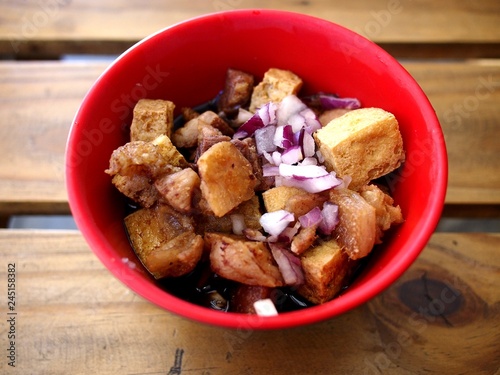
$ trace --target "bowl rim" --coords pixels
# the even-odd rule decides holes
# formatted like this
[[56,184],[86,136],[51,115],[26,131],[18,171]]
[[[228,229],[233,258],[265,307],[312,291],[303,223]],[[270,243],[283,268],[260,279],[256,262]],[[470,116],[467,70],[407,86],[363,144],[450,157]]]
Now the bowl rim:
[[411,84],[415,99],[421,105],[420,109],[427,121],[434,123],[435,134],[432,142],[438,151],[435,157],[436,164],[440,166],[438,170],[434,193],[428,205],[433,208],[422,224],[421,231],[415,234],[410,251],[403,256],[385,273],[369,284],[335,298],[334,301],[302,310],[283,313],[273,317],[262,317],[237,313],[222,313],[198,306],[169,294],[159,297],[157,292],[160,288],[143,279],[138,278],[130,282],[124,281],[120,275],[124,272],[116,267],[122,267],[107,256],[105,249],[101,248],[101,235],[96,234],[80,214],[84,211],[85,201],[78,194],[78,172],[66,164],[65,180],[71,211],[77,225],[90,248],[113,275],[129,288],[144,298],[170,312],[197,322],[214,326],[249,330],[276,329],[301,326],[326,320],[344,313],[367,302],[386,289],[403,274],[419,255],[429,240],[439,221],[443,207],[446,193],[448,170],[446,148],[443,134],[435,112],[428,98],[419,85],[410,74],[394,57],[370,40],[341,25],[318,17],[290,11],[267,9],[237,9],[210,13],[191,18],[163,28],[146,37],[123,52],[106,68],[90,88],[84,98],[72,122],[66,146],[65,159],[69,159],[70,146],[74,139],[76,126],[83,110],[99,87],[100,83],[118,63],[132,51],[136,50],[155,39],[180,27],[184,27],[207,21],[211,22],[216,17],[244,17],[257,13],[269,17],[287,17],[294,21],[304,20],[326,28],[335,28],[340,32],[363,39],[375,51],[384,58],[388,68],[402,80]]

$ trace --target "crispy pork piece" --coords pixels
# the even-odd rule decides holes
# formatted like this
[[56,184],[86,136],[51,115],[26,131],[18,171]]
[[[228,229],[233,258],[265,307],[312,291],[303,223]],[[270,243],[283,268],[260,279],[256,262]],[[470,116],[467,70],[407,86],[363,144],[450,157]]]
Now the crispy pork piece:
[[375,243],[377,226],[375,208],[368,203],[361,195],[356,192],[346,188],[336,188],[330,190],[330,201],[339,206],[338,213],[339,222],[335,228],[333,233],[342,247],[351,259],[358,259],[367,256],[371,251]]
[[258,182],[253,173],[252,167],[248,161],[234,145],[230,142],[224,141],[214,145],[201,155],[197,162],[198,169],[201,180],[201,190],[203,195],[214,214],[219,217],[223,216],[243,202],[248,200],[254,196],[254,190]]
[[151,208],[143,208],[125,217],[125,224],[133,249],[147,270],[157,279],[168,277],[177,277],[191,272],[195,267],[201,258],[204,244],[202,237],[194,233],[194,222],[190,216],[182,214],[165,204],[161,204]]
[[302,79],[292,72],[291,71],[274,68],[270,68],[264,75],[263,79],[254,89],[251,98],[250,106],[249,108],[250,112],[254,112],[259,108],[269,102],[280,102],[285,97],[289,95],[296,95],[302,87],[303,83]]
[[198,142],[200,129],[207,126],[217,129],[223,134],[227,136],[231,136],[234,134],[234,130],[220,117],[212,111],[207,111],[192,119],[191,119],[173,133],[172,141],[175,146],[179,148],[193,148],[197,146]]
[[394,206],[394,199],[389,195],[383,191],[377,186],[372,184],[361,187],[360,194],[369,204],[375,208],[376,220],[377,227],[375,243],[377,244],[382,242],[382,238],[385,231],[389,229],[392,225],[399,224],[404,221],[401,209],[398,205]]
[[336,240],[333,239],[322,243],[308,250],[300,257],[305,281],[298,289],[298,293],[311,302],[317,304],[321,304],[330,300],[336,296],[347,283],[357,263],[356,261],[351,260]]
[[357,190],[372,180],[376,179],[398,168],[405,159],[402,137],[399,128],[398,122],[393,114],[379,108],[361,108],[349,112],[332,120],[325,126],[314,133],[314,137],[318,148],[325,160],[324,163],[329,171],[335,171],[338,177],[350,176],[352,180],[349,186],[352,190]]
[[254,81],[253,75],[234,69],[227,69],[224,89],[218,101],[218,111],[223,113],[230,118],[234,117],[237,113],[239,108],[245,106],[250,100],[253,89]]
[[312,246],[318,237],[316,233],[317,226],[312,226],[310,227],[304,227],[299,230],[298,234],[293,237],[291,244],[291,251],[297,255],[301,255]]
[[318,119],[321,124],[324,128],[328,123],[334,119],[339,117],[350,111],[351,111],[351,109],[339,108],[334,108],[336,109],[332,109],[326,110],[319,114]]
[[206,233],[204,238],[210,249],[210,262],[212,270],[220,276],[224,278],[248,285],[271,287],[283,286],[283,279],[279,270],[273,259],[270,251],[265,243],[245,240],[245,237],[219,233]]
[[262,193],[262,195],[265,207],[267,212],[271,212],[279,210],[285,210],[292,213],[297,218],[305,214],[315,207],[321,206],[324,202],[328,200],[328,196],[324,194],[314,194],[295,187],[280,186],[278,187],[274,187]]
[[154,184],[162,198],[171,206],[180,212],[189,213],[193,211],[194,198],[196,194],[200,189],[200,179],[197,173],[189,167],[165,176],[156,180]]
[[151,141],[161,135],[171,136],[173,128],[174,117],[173,115],[175,107],[173,102],[166,100],[140,99],[135,106],[133,112],[133,117],[130,129],[130,141]]
[[159,196],[153,184],[154,180],[162,176],[173,173],[180,170],[180,166],[186,166],[187,163],[181,154],[174,147],[167,136],[163,135],[151,142],[137,141],[127,143],[112,152],[109,167],[105,172],[113,177],[112,181],[116,188],[126,196],[138,203],[144,207],[150,207],[155,203]]
[[264,191],[270,188],[270,184],[274,184],[274,179],[270,179],[263,176],[261,157],[258,154],[254,138],[246,138],[242,140],[236,139],[231,141],[238,149],[242,154],[250,163],[255,177],[258,181],[258,184],[255,188],[256,191]]

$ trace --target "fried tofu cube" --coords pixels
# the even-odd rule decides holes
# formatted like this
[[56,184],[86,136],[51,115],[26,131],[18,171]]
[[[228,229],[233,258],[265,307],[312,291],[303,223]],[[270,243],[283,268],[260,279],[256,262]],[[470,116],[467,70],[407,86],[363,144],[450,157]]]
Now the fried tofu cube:
[[262,194],[265,207],[268,213],[279,210],[285,210],[292,213],[297,218],[305,214],[314,208],[322,205],[328,198],[326,195],[310,193],[298,188],[283,186],[277,186],[266,191]]
[[248,160],[242,155],[235,145],[228,141],[224,141],[215,144],[202,154],[197,161],[198,169],[201,180],[201,187],[202,195],[215,215],[219,217],[223,216],[243,202],[252,198],[255,194],[254,190],[258,182],[253,173],[252,167]]
[[346,284],[357,262],[349,259],[336,240],[332,239],[307,250],[300,258],[304,275],[305,283],[298,288],[298,293],[314,304],[320,304],[328,301],[335,297]]
[[183,168],[188,166],[188,163],[184,157],[173,144],[169,137],[165,135],[161,135],[152,141],[152,144],[157,146],[159,152],[164,159],[168,160],[170,164],[174,166]]
[[288,70],[284,70],[275,68],[270,68],[264,75],[263,79],[254,89],[251,98],[250,106],[249,108],[250,112],[254,112],[259,108],[269,102],[280,102],[285,97],[291,95],[296,95],[300,90],[303,84],[302,79],[292,72]]
[[125,218],[125,224],[133,249],[147,270],[157,279],[168,277],[175,277],[187,274],[193,270],[202,257],[204,242],[202,237],[194,232],[193,220],[190,216],[182,214],[167,205],[159,205],[152,208],[146,208],[136,211]]
[[259,221],[262,214],[259,199],[255,194],[251,199],[242,203],[232,211],[221,217],[217,217],[213,215],[200,215],[197,219],[197,229],[199,233],[210,232],[233,233],[233,224],[231,216],[234,215],[240,215],[244,218],[245,227],[251,229],[260,230],[261,226]]
[[357,190],[372,180],[376,179],[398,168],[405,159],[402,137],[399,128],[398,122],[393,114],[379,108],[361,108],[349,112],[332,120],[324,127],[318,130],[314,135],[317,146],[325,160],[324,163],[329,171],[335,171],[338,177],[350,176],[352,180],[349,186],[352,190]]
[[133,112],[133,117],[130,129],[130,137],[131,141],[141,140],[142,141],[151,141],[161,135],[171,136],[174,122],[174,112],[175,106],[173,102],[166,100],[140,99],[135,106]]

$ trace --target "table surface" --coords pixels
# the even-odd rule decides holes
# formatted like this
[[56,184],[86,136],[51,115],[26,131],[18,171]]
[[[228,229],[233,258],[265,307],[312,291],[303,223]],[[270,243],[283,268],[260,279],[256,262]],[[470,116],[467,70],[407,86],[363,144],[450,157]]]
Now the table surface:
[[[9,229],[6,222],[14,214],[70,214],[64,183],[64,148],[71,121],[85,93],[110,62],[108,55],[116,55],[150,33],[188,18],[220,10],[251,8],[274,8],[311,14],[344,25],[375,41],[396,57],[417,80],[430,99],[443,126],[450,164],[449,181],[443,218],[500,219],[500,4],[499,0],[471,1],[383,0],[355,2],[316,0],[286,2],[273,0],[169,0],[145,2],[136,1],[32,0],[0,3],[0,199],[0,289],[0,373],[45,374],[389,374],[500,374],[500,227],[491,232],[435,232],[419,258],[395,284],[363,306],[328,321],[294,329],[264,332],[246,326],[235,330],[206,326],[168,313],[130,291],[108,272],[91,251],[78,230]],[[15,268],[16,306],[8,298],[9,268]],[[15,362],[9,360],[12,332]]]

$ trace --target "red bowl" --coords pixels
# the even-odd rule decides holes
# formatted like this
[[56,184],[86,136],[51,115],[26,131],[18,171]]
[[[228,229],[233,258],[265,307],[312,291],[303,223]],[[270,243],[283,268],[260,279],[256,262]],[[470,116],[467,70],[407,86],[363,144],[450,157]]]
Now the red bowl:
[[[434,111],[425,94],[406,70],[380,47],[355,33],[331,22],[301,14],[270,10],[237,10],[206,15],[171,26],[139,42],[114,61],[89,90],[72,124],[66,150],[66,175],[70,206],[76,222],[91,249],[112,273],[135,292],[158,306],[184,317],[212,325],[244,329],[275,329],[309,324],[337,316],[364,303],[388,287],[409,267],[423,249],[438,223],[444,202],[447,180],[447,156],[442,131]],[[392,230],[350,287],[340,296],[325,304],[272,317],[262,317],[213,311],[180,299],[160,288],[137,260],[130,246],[123,226],[124,210],[123,200],[105,173],[112,151],[127,141],[133,105],[141,98],[160,98],[172,100],[178,108],[197,105],[215,97],[223,87],[226,70],[230,67],[253,73],[259,80],[267,69],[274,67],[292,70],[304,80],[304,93],[312,93],[320,91],[337,93],[342,96],[359,98],[364,107],[380,107],[395,114],[399,122],[407,155],[405,165],[387,180],[397,204],[401,206],[406,221]]]

